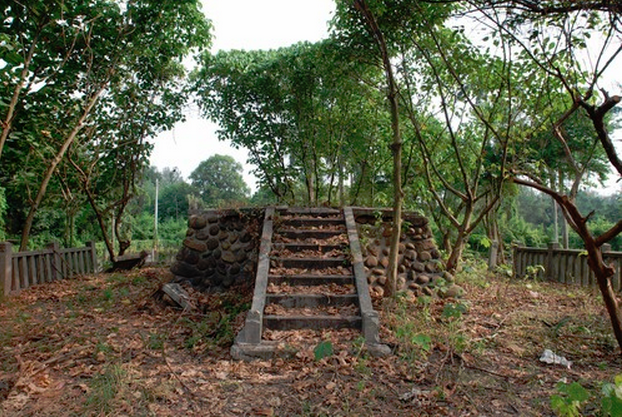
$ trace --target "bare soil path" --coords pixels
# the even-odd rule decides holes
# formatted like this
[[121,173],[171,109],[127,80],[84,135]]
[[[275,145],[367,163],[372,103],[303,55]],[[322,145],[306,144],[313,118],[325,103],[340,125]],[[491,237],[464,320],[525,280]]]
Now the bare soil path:
[[[125,274],[102,274],[35,287],[0,303],[0,416],[405,416],[554,415],[549,403],[559,381],[579,382],[595,396],[581,408],[586,416],[596,411],[600,386],[622,372],[622,362],[597,293],[573,287],[503,279],[475,271],[459,283],[468,291],[462,300],[423,299],[418,301],[401,298],[397,303],[375,300],[382,317],[382,339],[391,345],[395,354],[382,359],[368,357],[359,336],[344,337],[333,330],[288,332],[285,353],[269,361],[241,362],[231,360],[228,349],[241,325],[252,294],[252,288],[238,288],[226,295],[208,295],[190,291],[196,311],[180,311],[157,295],[157,288],[170,278],[165,270],[146,269]],[[573,361],[571,368],[540,363],[538,359],[547,348]],[[317,361],[314,352],[320,342],[330,342],[333,354]],[[279,340],[278,331],[268,336]]]

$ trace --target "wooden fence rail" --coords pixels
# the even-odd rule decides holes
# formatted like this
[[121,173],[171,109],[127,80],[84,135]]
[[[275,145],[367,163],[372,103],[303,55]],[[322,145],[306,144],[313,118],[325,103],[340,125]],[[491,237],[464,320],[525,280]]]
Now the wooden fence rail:
[[[513,265],[513,277],[523,277],[530,275],[536,278],[585,286],[597,286],[594,274],[589,268],[585,251],[573,249],[560,249],[559,244],[554,243],[545,248],[534,248],[518,247],[514,248]],[[614,291],[620,291],[622,287],[622,252],[612,252],[610,245],[606,244],[601,248],[606,264],[612,264],[615,270],[614,275],[611,280]]]
[[97,256],[94,242],[89,242],[86,247],[78,248],[60,248],[57,243],[50,244],[47,249],[37,251],[13,252],[11,243],[5,242],[0,242],[0,299],[5,296],[16,294],[20,291],[34,285],[72,277],[77,275],[96,272],[97,268]]

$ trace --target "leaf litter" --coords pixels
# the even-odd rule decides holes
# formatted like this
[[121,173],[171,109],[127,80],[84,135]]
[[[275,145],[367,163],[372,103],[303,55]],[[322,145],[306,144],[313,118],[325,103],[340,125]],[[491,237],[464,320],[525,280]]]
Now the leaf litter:
[[[147,269],[135,272],[89,276],[37,286],[8,299],[0,305],[0,416],[98,416],[102,415],[191,416],[275,416],[320,415],[343,416],[392,415],[400,416],[551,415],[549,400],[559,380],[577,381],[594,391],[621,371],[622,360],[612,337],[605,312],[594,291],[552,284],[531,285],[490,277],[485,287],[462,282],[468,293],[462,301],[433,299],[422,302],[373,300],[381,316],[381,338],[393,348],[392,356],[377,359],[368,355],[359,331],[353,330],[266,332],[265,337],[283,348],[270,360],[243,362],[233,361],[228,353],[233,337],[242,325],[253,289],[238,289],[230,294],[204,294],[187,288],[196,311],[183,311],[168,303],[156,290],[171,278],[165,270]],[[543,349],[551,349],[574,361],[571,369],[539,363],[538,359]],[[458,318],[442,316],[447,303],[469,303],[468,311]],[[421,344],[422,335],[430,335],[427,350]]]

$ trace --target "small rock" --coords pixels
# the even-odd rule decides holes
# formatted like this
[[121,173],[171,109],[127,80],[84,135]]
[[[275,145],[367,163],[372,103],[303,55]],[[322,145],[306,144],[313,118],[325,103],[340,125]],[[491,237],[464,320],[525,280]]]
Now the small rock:
[[196,238],[200,240],[205,240],[209,238],[209,228],[202,228],[196,232]]
[[423,251],[419,254],[418,258],[420,261],[425,262],[426,262],[432,259],[431,253],[427,251]]
[[421,262],[413,262],[412,267],[413,270],[420,273],[425,271],[425,264],[424,264]]
[[229,263],[234,263],[235,261],[235,256],[232,252],[226,251],[222,253],[221,258],[224,262]]
[[384,275],[385,271],[383,269],[379,268],[376,268],[372,270],[372,274],[377,275],[379,276]]
[[430,277],[426,275],[422,274],[416,277],[415,282],[422,285],[427,285],[430,281]]
[[245,243],[251,242],[252,238],[251,234],[246,231],[244,231],[241,235],[239,239],[240,239],[240,242]]
[[206,219],[201,216],[196,215],[192,215],[189,219],[189,227],[190,227],[194,229],[201,229],[206,226],[207,222]]
[[417,259],[417,253],[415,250],[411,249],[407,250],[404,256],[407,259],[411,261],[413,261]]
[[436,263],[427,263],[425,266],[425,270],[429,273],[433,273],[438,272],[438,268]]
[[183,245],[187,247],[188,248],[193,249],[199,252],[203,252],[208,249],[207,248],[206,244],[202,242],[196,240],[192,238],[187,238],[183,241]]
[[211,238],[207,240],[205,244],[207,249],[212,250],[218,248],[219,244],[219,243],[218,239],[214,238]]
[[235,258],[236,262],[242,263],[248,259],[248,256],[244,250],[237,250],[239,251],[235,252]]
[[382,286],[384,286],[385,285],[387,281],[387,277],[384,275],[382,275],[377,278],[377,283]]
[[406,286],[406,279],[403,277],[398,277],[397,282],[397,289],[400,290],[405,288]]
[[385,291],[383,287],[379,286],[376,286],[375,289],[376,296],[381,298],[385,296],[384,295]]
[[464,292],[463,288],[455,284],[453,284],[448,288],[444,291],[441,292],[441,296],[444,298],[458,298],[462,296]]
[[386,269],[388,267],[389,263],[389,258],[387,257],[383,257],[380,261],[380,265],[384,268]]
[[376,257],[374,256],[368,256],[365,260],[364,264],[369,268],[375,268],[377,265],[378,267],[378,261]]
[[448,271],[444,271],[442,276],[448,283],[452,283],[455,281],[455,277],[449,272]]
[[371,245],[367,245],[367,252],[372,256],[376,257],[380,254],[380,250],[377,246]]

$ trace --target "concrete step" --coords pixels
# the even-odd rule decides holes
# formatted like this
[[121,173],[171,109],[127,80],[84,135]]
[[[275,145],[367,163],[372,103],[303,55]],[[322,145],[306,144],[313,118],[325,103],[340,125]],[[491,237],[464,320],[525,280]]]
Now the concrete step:
[[338,284],[354,284],[354,275],[322,275],[306,274],[304,275],[268,275],[268,282],[278,285],[279,284],[286,283],[293,286],[311,286],[324,285],[333,283]]
[[309,229],[314,228],[343,226],[343,229],[345,229],[343,218],[339,217],[322,217],[310,218],[290,217],[283,220],[280,226],[293,227]]
[[274,243],[272,247],[274,251],[285,250],[292,252],[317,251],[323,254],[328,253],[332,251],[342,251],[349,250],[349,246],[345,244],[330,244],[322,245],[315,243]]
[[306,229],[301,228],[297,229],[283,229],[275,232],[275,236],[281,236],[285,238],[298,240],[303,241],[307,239],[327,239],[335,237],[346,233],[345,230],[332,230],[310,229]]
[[277,304],[286,308],[313,308],[321,306],[330,306],[339,307],[359,304],[358,303],[358,295],[356,294],[335,295],[321,294],[307,294],[299,293],[295,294],[266,294],[266,304]]
[[271,265],[275,267],[292,268],[298,268],[312,270],[319,270],[327,268],[345,267],[349,267],[349,260],[345,257],[323,258],[282,258],[279,257],[271,259]]
[[285,316],[263,315],[263,324],[265,328],[273,330],[323,329],[328,328],[336,329],[345,328],[354,328],[358,329],[362,328],[362,318],[359,316],[340,316],[328,315],[306,316]]
[[341,209],[326,208],[322,207],[314,208],[300,208],[291,207],[287,208],[278,208],[277,213],[282,216],[295,216],[299,217],[303,216],[324,217],[338,217],[343,219],[343,213]]

